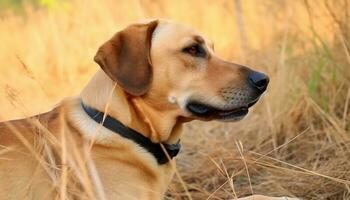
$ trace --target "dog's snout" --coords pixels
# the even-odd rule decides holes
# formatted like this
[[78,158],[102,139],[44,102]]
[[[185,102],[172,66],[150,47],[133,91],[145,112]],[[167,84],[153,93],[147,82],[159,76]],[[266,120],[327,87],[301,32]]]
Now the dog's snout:
[[257,89],[262,92],[265,91],[268,85],[269,81],[269,77],[265,74],[260,72],[252,71],[248,73],[248,81],[251,86]]

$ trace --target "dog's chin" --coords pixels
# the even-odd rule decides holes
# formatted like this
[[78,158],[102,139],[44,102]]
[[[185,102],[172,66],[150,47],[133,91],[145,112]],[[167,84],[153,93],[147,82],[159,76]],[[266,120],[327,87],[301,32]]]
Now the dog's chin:
[[255,104],[258,100],[258,99],[254,101],[253,101],[241,106],[224,109],[204,103],[197,101],[189,101],[186,106],[187,111],[189,112],[196,118],[207,121],[208,120],[216,120],[220,121],[227,122],[237,121],[242,119],[248,114],[249,110],[249,108]]

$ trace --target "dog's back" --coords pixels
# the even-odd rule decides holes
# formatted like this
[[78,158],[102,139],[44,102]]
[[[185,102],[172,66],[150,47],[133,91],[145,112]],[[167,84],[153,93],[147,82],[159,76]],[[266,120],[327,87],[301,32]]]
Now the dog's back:
[[[51,199],[50,197],[53,191],[52,185],[52,178],[47,170],[51,167],[49,162],[46,161],[48,157],[42,156],[47,153],[45,147],[48,143],[43,134],[49,131],[53,133],[55,132],[55,126],[59,123],[58,112],[57,108],[50,112],[28,118],[3,122],[0,123],[0,181],[0,199]],[[54,133],[50,136],[54,137]]]

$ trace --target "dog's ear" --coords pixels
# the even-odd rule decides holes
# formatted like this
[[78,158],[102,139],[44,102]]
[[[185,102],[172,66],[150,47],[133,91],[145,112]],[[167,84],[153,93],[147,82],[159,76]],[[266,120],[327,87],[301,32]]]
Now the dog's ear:
[[150,55],[151,41],[153,32],[158,24],[158,20],[145,24],[137,24],[131,25],[125,29],[117,33],[108,41],[101,46],[94,58],[94,59],[111,79],[115,81],[127,92],[132,95],[137,96],[143,95],[149,90],[152,80],[152,69]]

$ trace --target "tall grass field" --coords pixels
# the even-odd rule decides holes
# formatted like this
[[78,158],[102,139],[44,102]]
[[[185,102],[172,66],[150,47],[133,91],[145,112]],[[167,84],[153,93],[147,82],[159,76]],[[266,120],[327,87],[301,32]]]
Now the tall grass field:
[[[175,1],[159,0],[25,0],[20,1],[0,0],[0,121],[22,118],[48,111],[62,99],[79,93],[99,67],[93,60],[98,47],[115,33],[129,24],[147,18],[164,18],[190,25],[209,37],[214,42],[216,53],[224,58],[267,73],[270,77],[270,84],[268,90],[262,99],[242,121],[233,123],[205,122],[196,121],[187,124],[182,139],[183,148],[177,159],[177,168],[182,180],[175,176],[164,199],[170,200],[201,199],[224,200],[254,194],[261,194],[275,196],[292,196],[304,199],[327,200],[350,199],[350,0],[342,0],[179,0]],[[5,148],[0,146],[0,159]]]

